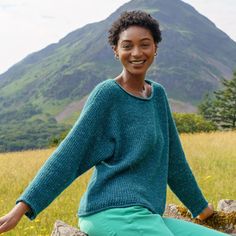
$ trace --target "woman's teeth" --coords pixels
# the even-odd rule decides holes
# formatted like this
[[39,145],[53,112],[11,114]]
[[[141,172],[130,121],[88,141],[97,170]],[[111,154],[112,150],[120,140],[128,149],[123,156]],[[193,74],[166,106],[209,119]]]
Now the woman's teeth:
[[131,61],[132,64],[142,64],[146,61],[143,60],[141,61]]

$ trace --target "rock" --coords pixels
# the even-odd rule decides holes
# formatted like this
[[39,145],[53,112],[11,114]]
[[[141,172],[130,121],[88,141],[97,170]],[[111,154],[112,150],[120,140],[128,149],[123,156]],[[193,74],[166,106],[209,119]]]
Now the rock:
[[228,212],[228,213],[236,211],[236,200],[231,200],[225,199],[227,200],[222,199],[224,200],[220,200],[218,203],[217,210],[220,211]]
[[88,236],[88,235],[80,231],[76,228],[68,225],[62,221],[58,220],[57,220],[54,225],[54,228],[52,233],[51,236]]
[[[164,215],[166,217],[170,217],[174,218],[181,219],[202,225],[226,233],[230,234],[232,236],[236,236],[236,200],[220,200],[218,204],[218,208],[211,217],[204,221],[197,219],[193,219],[190,212],[184,207],[179,206],[172,204],[167,205]],[[76,228],[68,225],[60,220],[57,220],[54,226],[54,229],[51,236],[88,236],[88,235],[80,231]]]
[[236,209],[235,211],[233,207],[234,207],[232,203],[236,201],[230,200],[222,200],[219,202],[228,202],[227,207],[223,207],[221,211],[215,211],[213,215],[211,217],[204,221],[198,220],[200,219],[195,219],[191,218],[191,214],[185,207],[177,206],[173,204],[171,204],[167,205],[164,215],[165,217],[169,217],[181,219],[209,227],[222,232],[230,234],[236,236]]

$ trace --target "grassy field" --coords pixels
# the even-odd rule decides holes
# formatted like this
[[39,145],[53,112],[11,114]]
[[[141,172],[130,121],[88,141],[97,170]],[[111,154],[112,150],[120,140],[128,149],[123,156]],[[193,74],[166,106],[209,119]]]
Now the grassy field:
[[[217,132],[206,134],[182,134],[181,137],[186,156],[201,188],[207,199],[216,206],[219,199],[236,199],[236,144],[236,132]],[[0,215],[4,215],[14,206],[16,198],[20,195],[40,167],[51,154],[54,149],[40,150],[0,154]],[[72,225],[77,226],[77,218],[76,214],[80,198],[85,190],[91,171],[89,171],[78,179],[68,188],[45,210],[33,221],[29,221],[25,216],[15,229],[2,235],[20,236],[24,235],[37,236],[44,235],[42,236],[50,235],[54,223],[56,219],[60,219]],[[181,204],[172,193],[168,190],[168,197],[167,202]]]

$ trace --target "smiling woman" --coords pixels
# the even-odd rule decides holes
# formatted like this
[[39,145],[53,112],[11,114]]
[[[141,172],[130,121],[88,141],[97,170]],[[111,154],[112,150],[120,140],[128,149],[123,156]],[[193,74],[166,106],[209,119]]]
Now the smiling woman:
[[0,233],[14,228],[24,214],[32,220],[53,201],[56,197],[78,177],[94,166],[94,171],[87,189],[82,198],[78,212],[80,228],[90,236],[139,236],[144,235],[155,236],[159,235],[172,236],[197,236],[201,235],[208,236],[226,235],[201,226],[179,220],[162,217],[165,209],[167,184],[183,203],[191,211],[193,216],[203,220],[207,218],[213,214],[213,207],[208,203],[203,195],[187,162],[171,112],[165,90],[161,84],[145,79],[147,71],[154,59],[161,37],[158,22],[148,14],[142,11],[124,12],[114,23],[109,32],[109,39],[115,55],[120,61],[123,66],[122,72],[115,79],[108,79],[98,84],[91,93],[76,123],[65,139],[46,162],[26,189],[16,202],[16,206],[6,215],[0,218]]

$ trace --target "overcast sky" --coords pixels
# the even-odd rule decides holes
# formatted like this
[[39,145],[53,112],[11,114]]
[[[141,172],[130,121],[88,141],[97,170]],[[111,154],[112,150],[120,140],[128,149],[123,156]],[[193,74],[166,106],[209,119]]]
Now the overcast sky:
[[[92,22],[103,20],[128,0],[80,0],[0,0],[0,74],[4,72],[11,66],[32,52],[37,51],[52,43],[56,42],[70,32]],[[190,4],[200,12],[211,20],[221,29],[236,41],[236,0],[183,0]]]

